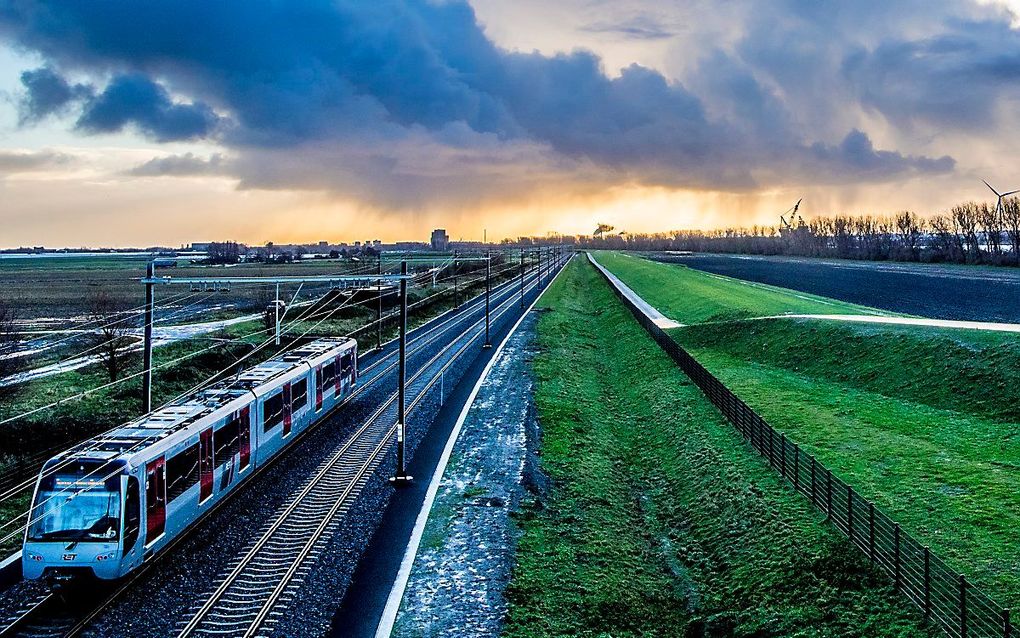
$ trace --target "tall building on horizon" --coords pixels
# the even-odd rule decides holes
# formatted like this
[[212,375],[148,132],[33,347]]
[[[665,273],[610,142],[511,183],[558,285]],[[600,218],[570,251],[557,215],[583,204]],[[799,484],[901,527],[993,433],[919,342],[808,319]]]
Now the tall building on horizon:
[[448,251],[450,242],[449,237],[445,229],[436,229],[432,231],[430,242],[432,249],[438,251]]

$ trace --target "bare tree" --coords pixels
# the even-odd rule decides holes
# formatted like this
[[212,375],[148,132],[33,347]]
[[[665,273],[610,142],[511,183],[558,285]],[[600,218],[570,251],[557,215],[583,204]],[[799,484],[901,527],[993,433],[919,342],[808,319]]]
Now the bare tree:
[[898,237],[907,259],[916,261],[919,257],[919,243],[923,228],[916,214],[908,211],[899,212],[895,217],[895,224]]
[[1014,263],[1020,265],[1020,198],[1013,197],[1003,200],[1003,223],[1005,231],[1012,248],[1012,258]]
[[977,232],[979,206],[973,202],[968,202],[953,207],[950,212],[956,235],[962,240],[967,257],[967,261],[972,262],[978,261],[980,257],[980,247]]
[[[0,298],[0,379],[13,375],[20,371],[24,363],[24,357],[15,356],[21,337],[17,327],[16,318],[16,313],[13,307],[4,300]],[[4,388],[0,387],[0,393]]]
[[978,210],[978,220],[983,232],[988,252],[992,255],[993,261],[998,262],[1001,256],[1001,246],[1003,233],[1002,220],[997,207],[989,207],[986,203],[982,203]]
[[103,289],[91,289],[86,296],[86,314],[89,321],[97,325],[90,334],[96,353],[107,372],[111,381],[116,381],[125,367],[127,351],[134,340],[128,335],[129,327],[124,314],[124,305]]

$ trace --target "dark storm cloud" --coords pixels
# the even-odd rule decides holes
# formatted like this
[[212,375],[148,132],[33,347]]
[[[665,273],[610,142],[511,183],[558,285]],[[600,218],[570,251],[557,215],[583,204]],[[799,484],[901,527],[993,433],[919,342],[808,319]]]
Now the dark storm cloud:
[[[482,180],[462,158],[480,152],[513,154],[523,148],[549,147],[559,159],[541,156],[554,170],[581,170],[601,180],[742,190],[756,185],[751,176],[775,165],[797,168],[803,178],[894,179],[897,175],[947,171],[953,162],[875,150],[866,135],[854,131],[839,145],[827,145],[819,139],[841,139],[852,127],[823,138],[795,127],[784,102],[789,97],[766,86],[749,66],[722,52],[707,56],[696,83],[704,95],[647,68],[633,66],[610,78],[596,55],[584,51],[552,56],[501,51],[485,36],[467,2],[414,0],[308,0],[304,2],[160,0],[140,4],[130,0],[105,0],[101,3],[17,1],[0,9],[0,36],[39,53],[54,67],[112,79],[83,105],[78,127],[85,132],[112,132],[131,126],[157,141],[209,138],[234,151],[243,185],[350,190],[353,180],[367,180],[366,191],[401,202],[450,190],[451,176]],[[623,23],[616,30],[643,38],[666,36],[655,24]],[[405,153],[415,144],[434,149],[435,161],[412,164]],[[846,70],[868,83],[870,48]],[[790,10],[806,12],[806,19],[830,19],[830,13],[792,2]],[[527,158],[506,171],[527,172]],[[877,93],[868,103],[882,103]]]
[[72,102],[91,96],[91,88],[81,84],[71,84],[51,68],[44,67],[39,69],[24,71],[19,78],[26,90],[19,108],[21,123],[36,122],[48,116],[59,112],[69,107]]
[[858,50],[847,56],[842,71],[857,92],[862,103],[901,125],[920,120],[939,125],[975,129],[993,124],[998,98],[1004,94],[1017,95],[1017,82],[1020,78],[1020,35],[1006,23],[989,21],[955,21],[948,22],[946,31],[935,36],[916,40],[896,39],[884,42],[871,50]]
[[155,177],[169,176],[173,177],[223,175],[227,173],[223,155],[216,153],[206,159],[191,153],[153,158],[127,172],[133,176]]
[[832,176],[835,181],[843,181],[840,176],[844,178],[883,181],[887,175],[899,175],[905,172],[912,171],[923,173],[933,173],[948,172],[954,168],[955,162],[950,156],[944,156],[936,159],[921,157],[905,156],[897,152],[876,150],[870,138],[860,130],[852,130],[839,145],[832,146],[816,143],[811,147],[812,154],[819,165],[827,167],[833,171]]
[[209,106],[200,102],[188,103],[173,102],[166,90],[143,75],[132,74],[116,76],[102,92],[87,102],[76,126],[81,130],[92,133],[116,133],[131,125],[138,127],[142,132],[156,140],[162,142],[204,138],[210,135],[216,126],[219,119]]

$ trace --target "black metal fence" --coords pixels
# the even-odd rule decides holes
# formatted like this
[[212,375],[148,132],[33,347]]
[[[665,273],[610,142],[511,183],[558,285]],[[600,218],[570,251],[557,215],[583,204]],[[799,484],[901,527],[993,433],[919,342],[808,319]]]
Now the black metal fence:
[[[810,455],[801,451],[798,445],[773,427],[731,391],[648,317],[605,277],[608,283],[658,344],[692,380],[756,451],[799,492],[826,515],[828,521],[889,575],[896,589],[919,607],[927,620],[938,623],[947,635],[957,638],[1009,638],[1014,634],[1009,612],[969,582],[964,575],[955,572],[926,546],[901,530],[901,526]],[[601,266],[592,260],[594,266],[605,276]]]

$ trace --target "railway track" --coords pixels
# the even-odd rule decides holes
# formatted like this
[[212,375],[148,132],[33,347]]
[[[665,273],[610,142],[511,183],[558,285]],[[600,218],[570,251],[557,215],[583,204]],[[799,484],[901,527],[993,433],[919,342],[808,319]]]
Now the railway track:
[[[295,551],[300,560],[293,561],[278,581],[284,583],[268,592],[269,605],[264,605],[251,624],[252,632],[238,634],[224,624],[217,631],[215,622],[227,623],[229,614],[214,622],[211,629],[196,625],[190,634],[183,630],[180,635],[249,635],[273,615],[269,612],[275,603],[287,603],[288,587],[295,589],[307,572],[307,557],[314,552],[318,543],[342,518],[341,514],[355,499],[367,477],[372,475],[388,449],[396,426],[388,418],[387,411],[395,411],[395,392],[371,416],[340,449],[364,461],[343,480],[339,478],[335,483],[348,485],[347,491],[313,493],[316,485],[325,486],[324,478],[329,471],[339,471],[340,450],[323,463],[301,491],[306,497],[294,500],[283,510],[290,513],[292,546],[304,533],[306,541]],[[159,561],[144,566],[108,594],[93,592],[98,600],[71,606],[58,594],[46,593],[31,597],[0,624],[0,638],[69,638],[78,635]],[[438,341],[450,330],[484,308],[484,293],[473,298],[434,325],[427,324],[409,334],[407,357],[414,356]],[[359,372],[359,387],[348,399],[334,408],[335,413],[397,368],[397,351],[384,351]],[[517,300],[519,280],[512,279],[491,290],[491,302],[496,303],[491,315],[498,320]],[[483,324],[485,318],[479,318],[435,355],[408,381],[409,388],[420,379],[424,372],[465,335]],[[431,376],[408,406],[408,415],[440,377]],[[318,520],[315,528],[307,529],[312,520],[306,515],[318,505],[320,516],[326,502],[330,505],[327,518]],[[440,376],[479,335],[474,335],[438,370]],[[526,293],[539,286],[537,268],[525,274]],[[281,523],[276,540],[288,538],[288,531]],[[170,554],[174,546],[190,535],[186,533],[164,551],[164,556]],[[276,525],[275,521],[262,531],[260,539]],[[318,428],[311,428],[302,433],[302,437]],[[218,504],[206,518],[220,509]],[[234,583],[242,583],[241,578],[233,578]],[[297,507],[302,502],[307,510]],[[327,422],[332,414],[321,420]]]
[[[397,396],[395,392],[345,444],[320,466],[312,478],[282,510],[245,553],[236,560],[217,588],[208,595],[189,620],[182,624],[177,637],[206,636],[235,636],[247,638],[258,635],[269,635],[287,604],[293,599],[314,562],[315,555],[323,548],[345,512],[350,508],[393,444],[395,429]],[[408,406],[408,415],[416,408],[439,379],[483,333],[483,319],[473,323],[437,353],[408,380],[409,393],[412,398]],[[517,302],[515,298],[499,303],[494,314],[499,318]]]

